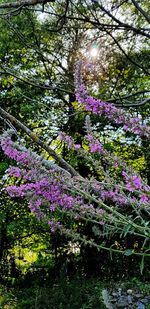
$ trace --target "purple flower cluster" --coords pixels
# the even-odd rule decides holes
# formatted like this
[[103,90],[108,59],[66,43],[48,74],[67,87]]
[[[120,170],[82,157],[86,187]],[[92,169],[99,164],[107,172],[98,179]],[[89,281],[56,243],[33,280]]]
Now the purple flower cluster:
[[59,140],[65,142],[68,146],[69,149],[73,149],[77,150],[81,148],[81,145],[79,144],[75,144],[73,138],[70,136],[69,136],[63,132],[60,132],[59,135]]
[[[86,139],[89,143],[90,152],[93,153],[99,153],[104,155],[106,152],[103,147],[102,143],[100,143],[100,141],[96,138],[94,137],[92,133],[89,134],[85,136]],[[60,140],[65,142],[68,146],[69,149],[79,150],[81,147],[81,145],[79,144],[75,144],[75,143],[72,137],[71,137],[67,135],[63,132],[60,132],[59,137]]]
[[43,199],[43,201],[48,201],[49,203],[49,209],[54,212],[59,205],[63,210],[66,209],[70,209],[74,207],[75,205],[83,203],[83,202],[80,198],[71,196],[64,192],[63,193],[64,189],[63,185],[57,182],[56,179],[51,179],[50,183],[49,180],[45,178],[42,179],[34,183],[21,184],[20,186],[12,185],[14,186],[9,186],[7,187],[7,191],[11,197],[16,197],[31,196],[31,194]]
[[107,103],[99,99],[96,99],[89,95],[85,86],[86,85],[80,83],[81,79],[79,76],[81,73],[81,63],[80,66],[76,67],[75,81],[76,91],[76,97],[77,101],[85,105],[86,111],[91,112],[100,116],[103,116],[108,118],[111,122],[122,126],[125,131],[128,131],[145,138],[150,139],[150,127],[145,125],[140,124],[140,119],[136,117],[131,118],[130,115],[124,109],[118,108],[112,103]]
[[23,184],[19,186],[13,185],[7,187],[7,191],[10,196],[13,197],[23,197],[27,195],[27,192],[32,192],[34,190],[35,184],[33,183],[26,183],[28,184]]
[[43,212],[42,212],[40,207],[43,203],[42,199],[36,199],[38,200],[32,199],[34,200],[30,199],[29,204],[29,208],[32,213],[34,213],[34,214],[39,221],[43,219],[45,218],[43,217],[45,217]]
[[137,176],[136,174],[132,175],[128,175],[124,170],[122,173],[122,174],[125,180],[125,187],[128,191],[133,193],[133,192],[137,191],[140,198],[140,202],[142,203],[146,203],[150,202],[150,186],[146,185],[143,184],[141,177]]
[[88,142],[89,142],[90,152],[93,153],[99,153],[103,155],[107,154],[106,153],[106,152],[103,147],[102,143],[96,138],[94,137],[92,133],[88,134],[85,137]]
[[[11,197],[17,196],[22,197],[28,197],[30,210],[35,213],[35,214],[38,219],[43,218],[43,213],[40,209],[40,206],[47,202],[50,211],[54,213],[59,206],[63,210],[70,210],[74,208],[78,205],[80,208],[80,215],[77,216],[83,215],[83,206],[89,214],[89,205],[84,204],[84,202],[81,198],[72,196],[68,194],[61,180],[56,178],[54,171],[50,173],[50,177],[42,177],[41,174],[39,178],[38,172],[35,167],[35,159],[29,157],[29,152],[26,151],[25,154],[15,149],[15,144],[11,140],[11,138],[6,137],[1,143],[6,154],[18,162],[24,168],[16,167],[12,167],[8,169],[10,176],[21,177],[25,180],[30,181],[30,182],[24,184],[24,183],[19,186],[8,186],[7,191]],[[133,193],[135,190],[139,190],[140,202],[144,204],[149,202],[150,198],[148,194],[150,190],[149,186],[144,186],[140,177],[135,174],[130,176],[129,177],[124,170],[122,174],[125,180],[125,189],[128,191]],[[123,206],[128,205],[133,202],[125,193],[121,193],[118,189],[112,190],[105,190],[103,187],[103,190],[97,191],[101,192],[100,196],[104,202],[109,204],[110,202],[117,206]],[[104,156],[107,155],[107,159],[109,159],[108,153],[103,147],[99,140],[95,138],[91,130],[85,137],[89,144],[91,154],[92,153],[99,153]],[[60,139],[66,142],[70,148],[75,148],[74,146],[75,144],[73,139],[69,136],[63,133],[60,134]],[[27,171],[25,168],[29,166],[29,164],[25,164],[25,158],[30,158],[30,168],[31,166],[31,162],[33,162],[32,168]],[[36,199],[33,199],[33,196],[36,196]],[[113,159],[111,156],[111,160]],[[94,208],[93,211],[94,214]]]
[[103,201],[105,202],[112,203],[116,206],[122,207],[125,206],[129,206],[130,204],[128,197],[124,195],[119,192],[120,191],[117,187],[115,190],[111,190],[109,191],[103,190],[100,195]]
[[22,173],[20,168],[19,167],[15,167],[13,166],[9,168],[8,167],[7,171],[11,177],[12,176],[13,176],[18,178],[22,176]]
[[[49,208],[50,212],[53,214],[58,207],[63,211],[68,210],[78,205],[83,204],[83,199],[69,195],[63,182],[63,178],[58,175],[60,174],[53,169],[46,170],[41,166],[40,161],[34,157],[30,155],[29,151],[18,150],[16,144],[12,141],[10,136],[6,132],[1,140],[1,146],[6,155],[17,162],[20,166],[14,166],[10,167],[7,171],[9,175],[14,177],[21,178],[22,182],[19,186],[13,185],[8,186],[6,190],[11,197],[26,197],[29,201],[29,208],[36,216],[40,220],[45,217],[43,210],[40,208],[44,205]],[[67,135],[66,137],[68,142]]]
[[52,233],[54,233],[59,229],[60,229],[62,225],[61,225],[59,221],[58,221],[54,218],[52,218],[52,219],[48,221],[48,226],[49,224]]
[[28,151],[24,152],[22,152],[13,147],[14,144],[13,143],[10,136],[5,136],[7,137],[1,140],[1,145],[2,149],[6,155],[10,157],[12,159],[20,163],[25,166],[27,166],[30,162],[31,160],[32,162],[32,158]]

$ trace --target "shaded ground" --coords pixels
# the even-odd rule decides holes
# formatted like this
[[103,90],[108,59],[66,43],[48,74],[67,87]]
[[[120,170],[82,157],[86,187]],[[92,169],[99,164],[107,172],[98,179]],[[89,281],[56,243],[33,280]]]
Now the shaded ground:
[[[110,282],[101,282],[100,278],[93,278],[89,279],[81,277],[75,277],[70,280],[67,278],[61,277],[53,285],[47,286],[40,286],[35,282],[33,282],[31,287],[24,286],[7,287],[3,285],[0,286],[0,308],[3,309],[70,309],[93,309],[116,308],[127,308],[150,309],[150,283],[143,283],[134,278],[129,282],[120,283]],[[145,300],[145,303],[142,301]]]

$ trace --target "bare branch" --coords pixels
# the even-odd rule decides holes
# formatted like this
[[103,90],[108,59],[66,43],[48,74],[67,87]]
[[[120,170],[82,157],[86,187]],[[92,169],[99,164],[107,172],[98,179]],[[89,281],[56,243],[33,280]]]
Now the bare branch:
[[143,72],[147,74],[148,75],[150,75],[149,71],[146,70],[143,66],[138,63],[132,58],[131,59],[130,55],[128,55],[122,47],[117,40],[112,34],[110,31],[105,30],[108,35],[113,39],[115,43],[122,52],[130,62],[139,68],[143,70]]
[[118,107],[137,107],[145,105],[146,103],[150,101],[150,98],[147,98],[141,101],[138,101],[134,103],[128,102],[130,103],[120,103],[114,104]]
[[38,4],[42,4],[50,2],[55,2],[55,0],[46,0],[48,1],[42,0],[19,0],[21,1],[14,2],[10,2],[6,3],[6,2],[0,4],[0,9],[4,9],[17,8],[28,6],[36,5]]
[[147,93],[150,93],[150,91],[148,90],[144,90],[146,91],[139,91],[132,94],[131,94],[121,97],[108,100],[106,101],[111,102],[112,102],[118,106],[117,100],[118,101],[128,99],[128,98],[133,97],[140,95],[143,95]]
[[0,67],[5,71],[0,71],[0,74],[9,75],[14,77],[18,80],[19,80],[24,83],[37,88],[41,88],[42,89],[55,91],[56,90],[63,92],[67,94],[72,94],[72,92],[66,89],[59,87],[51,85],[42,84],[36,80],[35,82],[31,81],[31,80],[26,78],[26,77],[19,76],[15,73],[11,71],[7,71],[6,67],[5,69],[1,64]]
[[[109,11],[104,7],[102,5],[98,4],[98,5],[102,12],[103,12],[108,16],[112,19],[111,20],[116,22],[116,25],[111,25],[113,24],[106,25],[106,29],[105,28],[103,24],[103,30],[106,30],[110,27],[114,27],[121,28],[128,31],[131,31],[137,34],[150,38],[150,34],[146,32],[146,29],[142,29],[138,28],[135,27],[130,24],[125,23],[121,21],[117,18]],[[102,25],[100,21],[98,20],[93,21],[86,15],[76,6],[74,5],[79,13],[84,17],[85,21],[90,23],[94,26],[100,28],[102,27]],[[148,29],[147,29],[148,31],[150,30]]]
[[141,8],[137,2],[138,1],[132,0],[131,0],[134,5],[137,9],[144,17],[148,22],[149,24],[150,22],[150,16],[148,16],[146,12]]
[[125,23],[121,21],[112,14],[111,13],[111,12],[107,10],[101,5],[99,5],[99,6],[103,12],[104,12],[118,24],[122,26],[127,29],[132,30],[137,33],[138,33],[150,38],[150,35],[147,33],[142,32],[144,31],[138,31],[140,30],[136,28],[131,25]]

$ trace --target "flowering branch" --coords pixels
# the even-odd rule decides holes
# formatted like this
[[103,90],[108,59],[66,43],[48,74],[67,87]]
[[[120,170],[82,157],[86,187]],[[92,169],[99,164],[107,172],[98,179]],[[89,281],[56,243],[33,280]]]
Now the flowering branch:
[[113,103],[107,103],[99,99],[96,99],[89,95],[85,86],[82,82],[81,74],[82,66],[82,61],[79,61],[76,67],[75,77],[76,97],[77,101],[81,103],[85,106],[86,111],[91,112],[99,116],[103,116],[110,120],[113,123],[117,125],[122,126],[125,131],[132,132],[132,133],[141,137],[145,139],[150,140],[150,127],[146,125],[142,125],[139,118],[135,117],[131,118],[129,112],[128,114],[125,110],[121,108],[117,108]]
[[27,134],[31,139],[32,140],[37,144],[43,149],[47,151],[56,161],[60,166],[66,170],[72,175],[74,175],[79,176],[79,175],[71,165],[70,165],[62,158],[50,147],[46,144],[34,133],[21,122],[18,120],[13,116],[0,107],[0,112],[2,116],[6,119],[9,119],[10,122]]
[[[6,132],[0,137],[0,141],[2,149],[6,155],[16,162],[16,166],[10,167],[7,171],[10,177],[20,178],[20,185],[9,185],[5,188],[11,197],[23,197],[27,198],[30,210],[38,219],[47,223],[50,227],[51,232],[55,233],[56,230],[69,236],[74,240],[78,240],[85,244],[94,246],[98,249],[102,249],[126,254],[126,250],[109,247],[99,241],[97,237],[90,239],[83,234],[78,232],[79,222],[87,224],[90,223],[93,227],[92,232],[95,237],[99,231],[103,238],[107,234],[110,238],[114,235],[119,235],[124,238],[128,233],[140,238],[142,244],[139,253],[133,248],[131,254],[150,256],[146,251],[147,243],[144,241],[150,239],[150,226],[148,220],[143,215],[150,215],[149,211],[150,197],[150,187],[143,181],[141,177],[134,172],[132,168],[115,155],[106,150],[102,142],[97,138],[93,132],[89,116],[86,117],[86,125],[85,123],[86,134],[82,144],[76,144],[72,137],[60,132],[59,139],[68,145],[69,151],[74,151],[79,155],[83,156],[88,163],[102,173],[97,177],[91,177],[83,178],[75,171],[73,167],[55,153],[55,151],[45,144],[32,132],[18,120],[0,108],[1,115],[5,118],[28,134],[30,138],[48,152],[63,169],[59,169],[56,165],[51,165],[41,157],[12,141],[10,131]],[[115,123],[121,125],[126,129],[144,138],[150,138],[150,131],[148,126],[142,126],[137,118],[130,118],[128,114],[122,109],[118,109],[112,104],[106,103],[89,96],[85,87],[82,82],[81,73],[81,64],[79,64],[77,72],[76,85],[77,93],[76,95],[80,102],[85,105],[86,110],[98,115],[103,115]],[[111,167],[120,169],[120,175],[115,181],[111,172]],[[106,169],[101,165],[102,160],[108,164]],[[86,149],[83,147],[86,142]]]

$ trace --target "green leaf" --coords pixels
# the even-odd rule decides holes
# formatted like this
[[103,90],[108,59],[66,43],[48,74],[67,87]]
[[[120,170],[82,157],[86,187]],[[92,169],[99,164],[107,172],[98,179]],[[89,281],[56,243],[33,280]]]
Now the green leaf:
[[140,270],[141,276],[143,274],[144,266],[144,255],[143,255],[141,261],[140,266]]
[[132,224],[127,224],[124,229],[123,232],[125,233],[123,233],[125,237],[127,235],[132,226],[130,225]]
[[4,173],[5,171],[8,167],[9,166],[7,162],[1,162],[0,165],[0,173]]
[[127,256],[129,256],[133,254],[133,250],[129,249],[128,249],[124,251],[124,255]]
[[112,245],[110,248],[110,252],[109,250],[110,254],[110,259],[113,260],[112,251]]

